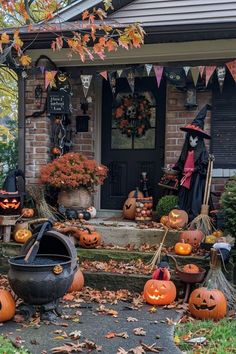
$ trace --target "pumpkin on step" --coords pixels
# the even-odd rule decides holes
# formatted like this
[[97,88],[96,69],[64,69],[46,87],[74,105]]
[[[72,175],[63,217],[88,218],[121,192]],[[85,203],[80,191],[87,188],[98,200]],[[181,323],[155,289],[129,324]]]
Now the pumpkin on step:
[[93,231],[89,228],[85,228],[87,229],[81,230],[79,232],[79,243],[81,247],[88,248],[95,248],[101,244],[101,234],[95,231]]
[[20,229],[15,233],[14,238],[17,243],[22,243],[24,244],[27,240],[28,242],[28,239],[32,237],[32,232],[30,230],[26,229]]
[[10,320],[14,317],[15,313],[15,301],[9,291],[4,289],[0,289],[0,322],[4,322]]
[[136,205],[136,198],[132,197],[129,197],[125,202],[123,208],[123,215],[125,219],[133,220],[135,219]]
[[192,246],[190,244],[182,242],[178,242],[177,244],[176,242],[174,249],[176,254],[179,255],[183,255],[183,256],[191,254],[192,250]]
[[75,273],[74,276],[73,281],[68,291],[70,294],[70,292],[79,291],[83,288],[84,284],[84,277],[82,272],[79,268]]
[[180,242],[183,240],[188,243],[195,247],[199,246],[202,241],[204,237],[204,235],[201,230],[185,230],[187,231],[182,231],[179,238]]
[[184,210],[174,209],[169,213],[169,224],[171,228],[176,229],[184,228],[187,225],[188,221],[188,215]]

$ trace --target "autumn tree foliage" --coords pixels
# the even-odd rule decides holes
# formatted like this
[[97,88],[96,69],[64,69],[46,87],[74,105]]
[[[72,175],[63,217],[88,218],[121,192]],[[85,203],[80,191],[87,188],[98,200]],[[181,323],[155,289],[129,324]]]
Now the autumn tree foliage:
[[[0,0],[0,23],[1,27],[0,44],[0,49],[1,55],[0,62],[3,63],[7,60],[9,53],[14,53],[16,61],[19,65],[26,66],[31,63],[31,58],[25,53],[26,47],[19,30],[23,26],[28,26],[28,30],[35,34],[35,40],[37,40],[37,32],[45,30],[50,31],[50,25],[54,38],[51,43],[51,47],[53,51],[58,51],[64,48],[69,48],[69,57],[75,54],[79,55],[82,61],[89,60],[93,60],[96,55],[103,60],[108,52],[116,51],[120,47],[127,49],[136,48],[140,47],[144,39],[144,31],[140,24],[131,24],[124,28],[120,26],[106,23],[107,14],[108,10],[113,9],[111,0],[104,0],[102,7],[92,9],[84,11],[81,17],[80,25],[76,22],[73,27],[69,36],[60,31],[60,23],[63,24],[63,18],[60,17],[60,10],[69,4],[70,0]],[[55,17],[57,20],[57,29],[51,25]],[[30,46],[27,42],[27,50]],[[15,28],[13,31],[11,27]]]

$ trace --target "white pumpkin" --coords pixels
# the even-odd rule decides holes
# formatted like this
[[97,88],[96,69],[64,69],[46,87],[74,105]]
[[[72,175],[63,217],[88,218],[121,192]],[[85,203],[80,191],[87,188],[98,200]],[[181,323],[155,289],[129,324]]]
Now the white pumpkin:
[[91,217],[91,218],[95,218],[97,213],[96,208],[92,206],[86,209],[86,211],[90,213]]

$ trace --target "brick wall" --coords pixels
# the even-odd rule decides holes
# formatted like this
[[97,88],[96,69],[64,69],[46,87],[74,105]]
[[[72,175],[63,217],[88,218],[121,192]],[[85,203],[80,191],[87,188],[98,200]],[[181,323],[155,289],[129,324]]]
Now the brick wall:
[[[212,100],[212,91],[197,92],[197,102],[198,106],[197,110],[189,111],[184,107],[185,101],[186,93],[182,92],[178,90],[172,85],[167,85],[166,110],[166,122],[165,145],[165,164],[170,164],[175,163],[178,159],[181,152],[182,148],[185,138],[186,133],[181,131],[180,127],[192,122],[196,115],[199,110],[207,103],[211,104]],[[218,198],[221,192],[223,191],[226,178],[213,178],[212,187],[212,191],[218,195],[213,199],[215,207],[219,206],[218,205]],[[209,111],[205,121],[204,129],[210,133],[211,119],[211,114]],[[209,141],[205,140],[208,149],[209,147]]]
[[[33,184],[38,183],[38,179],[40,167],[45,164],[50,160],[50,151],[52,147],[51,136],[51,122],[49,117],[45,114],[37,118],[26,118],[26,130],[25,134],[26,144],[26,151],[25,162],[26,178],[27,184]],[[71,149],[73,151],[81,152],[89,158],[94,158],[94,100],[94,88],[92,83],[88,95],[92,98],[92,102],[89,106],[89,109],[87,113],[90,117],[89,124],[89,131],[85,133],[76,133],[75,124],[75,116],[84,114],[83,113],[80,108],[80,100],[85,98],[84,97],[81,84],[79,79],[71,80],[73,90],[72,102],[73,112],[71,117],[72,137],[73,145]],[[26,80],[26,116],[31,115],[32,113],[43,109],[46,97],[46,90],[43,91],[43,98],[42,107],[37,108],[34,96],[34,91],[37,85],[41,85],[44,89],[44,79],[43,75],[37,75],[37,77],[31,77]]]

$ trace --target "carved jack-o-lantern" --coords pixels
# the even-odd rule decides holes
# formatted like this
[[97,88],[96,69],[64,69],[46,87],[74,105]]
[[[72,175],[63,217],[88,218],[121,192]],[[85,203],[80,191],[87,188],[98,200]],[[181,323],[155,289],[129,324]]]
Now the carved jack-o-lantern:
[[125,202],[123,208],[123,214],[124,218],[128,219],[133,220],[135,219],[136,203],[136,198],[132,197],[129,197]]
[[4,322],[10,320],[14,317],[15,313],[15,309],[16,305],[15,306],[15,301],[9,291],[4,289],[0,289],[0,322]]
[[144,287],[144,291],[143,295],[146,302],[152,305],[167,305],[174,301],[176,296],[176,288],[173,282],[172,281],[149,279],[146,283]]
[[79,243],[81,247],[88,248],[95,248],[100,245],[101,241],[101,234],[95,231],[92,231],[88,228],[84,229],[86,230],[79,231]]
[[190,244],[195,247],[199,246],[202,241],[204,237],[204,234],[199,230],[186,230],[181,232],[179,238],[180,241],[184,240],[185,242]]
[[0,214],[5,215],[16,215],[20,214],[20,197],[18,196],[10,196],[7,192],[5,195],[5,193],[0,196]]
[[173,209],[169,214],[169,224],[171,228],[178,229],[182,228],[186,226],[188,222],[188,214],[183,210]]
[[210,289],[202,287],[194,290],[191,294],[189,300],[189,310],[194,317],[201,319],[213,319],[217,320],[225,317],[227,310],[227,303],[226,299],[224,295],[220,290],[216,289]]

